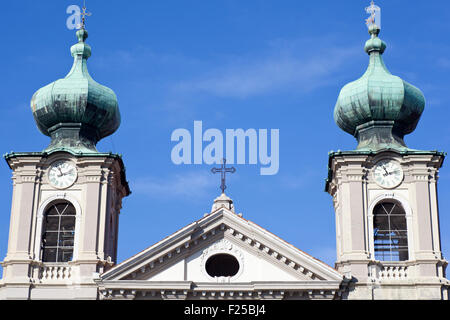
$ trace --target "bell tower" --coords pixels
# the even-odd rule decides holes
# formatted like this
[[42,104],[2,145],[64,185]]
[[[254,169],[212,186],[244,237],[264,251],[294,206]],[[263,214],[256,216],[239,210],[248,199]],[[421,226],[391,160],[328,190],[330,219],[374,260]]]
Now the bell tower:
[[58,297],[62,299],[97,299],[98,293],[94,279],[101,273],[112,266],[116,261],[119,215],[123,198],[131,193],[126,178],[124,165],[120,155],[100,152],[95,147],[99,140],[115,132],[120,124],[120,115],[116,96],[112,90],[94,81],[88,73],[87,60],[91,54],[91,47],[85,42],[88,36],[83,24],[76,34],[78,42],[70,48],[75,62],[65,78],[56,81],[38,90],[31,99],[31,107],[38,129],[51,138],[50,145],[41,152],[8,153],[5,158],[12,171],[13,191],[8,250],[2,265],[4,269],[0,290],[0,299],[42,299]]
[[356,150],[330,152],[326,190],[333,198],[336,219],[337,269],[346,276],[348,283],[348,299],[448,299],[449,282],[445,277],[447,262],[442,255],[439,228],[439,216],[437,190],[438,174],[446,154],[435,151],[423,151],[407,148],[403,138],[415,129],[425,106],[425,100],[421,91],[388,71],[381,57],[387,46],[378,36],[380,32],[379,19],[380,9],[372,3],[367,10],[372,15],[367,21],[371,38],[365,43],[365,50],[369,56],[369,67],[361,78],[344,86],[341,91],[334,110],[334,119],[339,127],[355,137],[358,143]]

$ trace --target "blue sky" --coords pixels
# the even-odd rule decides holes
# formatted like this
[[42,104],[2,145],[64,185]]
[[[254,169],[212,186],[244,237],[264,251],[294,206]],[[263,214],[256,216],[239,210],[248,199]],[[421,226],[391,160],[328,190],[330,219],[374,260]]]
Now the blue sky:
[[[96,81],[113,89],[118,97],[122,123],[118,131],[98,144],[98,150],[122,153],[132,194],[124,200],[120,219],[118,260],[121,261],[158,241],[209,212],[214,198],[219,195],[220,178],[210,173],[211,165],[174,165],[169,157],[174,143],[169,140],[173,130],[184,127],[192,132],[194,120],[202,120],[204,128],[231,129],[239,128],[280,129],[280,169],[277,175],[261,176],[256,165],[236,165],[237,172],[229,178],[227,193],[235,201],[236,211],[299,248],[331,265],[335,262],[335,220],[331,197],[323,191],[327,172],[328,150],[350,150],[356,147],[355,139],[338,128],[333,121],[333,110],[341,86],[360,77],[367,67],[368,57],[363,48],[368,35],[364,20],[367,16],[363,10],[370,1],[255,1],[204,1],[111,1],[87,0],[88,11],[94,14],[86,21],[92,53],[88,63],[90,73]],[[72,63],[69,47],[76,42],[74,31],[66,29],[66,6],[82,1],[21,1],[6,1],[2,7],[2,49],[0,55],[2,66],[0,105],[1,151],[42,151],[50,141],[37,130],[29,105],[30,98],[37,89],[68,74]],[[382,38],[388,46],[383,56],[389,70],[422,90],[427,100],[425,111],[415,132],[405,138],[408,146],[416,149],[450,151],[449,101],[450,77],[448,1],[406,2],[402,0],[376,1],[382,8]],[[4,160],[0,165],[0,260],[6,256],[12,187],[10,170]],[[440,173],[439,192],[441,233],[444,256],[450,257],[450,169],[446,162]]]

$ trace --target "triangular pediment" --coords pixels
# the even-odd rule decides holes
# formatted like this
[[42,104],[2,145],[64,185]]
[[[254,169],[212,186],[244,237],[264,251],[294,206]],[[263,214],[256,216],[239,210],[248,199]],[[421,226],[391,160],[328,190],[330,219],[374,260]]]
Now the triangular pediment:
[[[331,267],[287,243],[261,227],[225,208],[220,209],[185,227],[170,236],[117,265],[100,276],[98,282],[106,288],[107,284],[119,287],[121,283],[128,287],[133,286],[160,289],[168,289],[178,286],[188,290],[194,285],[220,287],[244,285],[248,287],[271,286],[286,288],[296,287],[305,289],[320,287],[327,284],[334,288],[338,288],[343,276]],[[230,257],[234,270],[231,275],[223,276],[216,276],[211,270],[212,261],[219,255]]]
[[[311,280],[342,280],[342,275],[329,266],[287,243],[255,224],[223,208],[189,225],[163,240],[121,263],[101,276],[105,280],[158,279],[164,271],[172,271],[177,268],[177,264],[181,261],[188,263],[200,256],[206,257],[217,252],[229,252],[237,256],[241,263],[246,255],[246,260],[254,264],[256,260],[261,260],[261,265],[269,269],[274,268],[292,281]],[[194,279],[185,278],[176,280],[190,280],[195,281]],[[265,274],[266,279],[270,279],[270,274]]]

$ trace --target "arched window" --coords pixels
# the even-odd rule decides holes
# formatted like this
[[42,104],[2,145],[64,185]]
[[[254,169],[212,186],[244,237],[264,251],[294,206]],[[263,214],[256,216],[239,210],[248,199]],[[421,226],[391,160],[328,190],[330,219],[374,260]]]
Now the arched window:
[[74,207],[70,202],[64,201],[60,201],[52,204],[47,208],[44,215],[42,243],[41,242],[42,262],[64,262],[71,261],[73,253],[75,229],[76,211]]
[[376,205],[373,211],[374,218],[373,219],[374,241],[375,259],[382,261],[403,261],[408,260],[408,251],[407,228],[405,211],[400,203],[391,200],[389,201],[384,201]]

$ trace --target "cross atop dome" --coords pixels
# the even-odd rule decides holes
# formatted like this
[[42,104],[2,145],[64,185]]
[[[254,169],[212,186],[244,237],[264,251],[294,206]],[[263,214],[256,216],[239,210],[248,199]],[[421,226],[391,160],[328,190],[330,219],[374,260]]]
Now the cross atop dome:
[[369,14],[370,14],[369,18],[366,19],[366,25],[367,25],[369,29],[374,25],[380,29],[381,27],[381,8],[375,4],[372,0],[370,6],[365,8],[365,11]]
[[89,17],[93,14],[89,12],[86,12],[86,1],[84,1],[83,6],[83,12],[80,13],[81,17],[81,29],[84,29],[86,18],[87,17]]
[[79,29],[85,29],[85,18],[86,16],[90,16],[93,14],[89,12],[86,12],[86,5],[84,0],[82,9],[83,11],[79,14],[82,16],[82,20],[80,25],[79,23]]
[[85,17],[90,15],[83,6],[81,27],[76,33],[78,42],[71,47],[70,51],[74,59],[72,67],[64,79],[59,79],[37,90],[31,100],[31,107],[36,124],[40,131],[51,138],[50,144],[45,150],[48,154],[57,151],[67,151],[80,154],[97,153],[96,145],[101,139],[114,133],[120,125],[120,115],[117,98],[113,90],[96,82],[89,74],[87,66],[87,60],[91,55],[91,46],[85,42],[89,34],[85,27]]
[[422,92],[417,88],[398,77],[391,74],[384,63],[382,56],[386,48],[386,43],[379,38],[381,19],[381,9],[372,2],[370,6],[365,9],[371,16],[366,20],[371,38],[366,41],[364,49],[369,56],[369,64],[365,73],[358,79],[345,85],[340,92],[334,111],[334,119],[339,127],[355,137],[358,142],[357,150],[364,151],[375,151],[383,149],[409,150],[404,141],[404,135],[414,132],[425,106],[425,99]]

